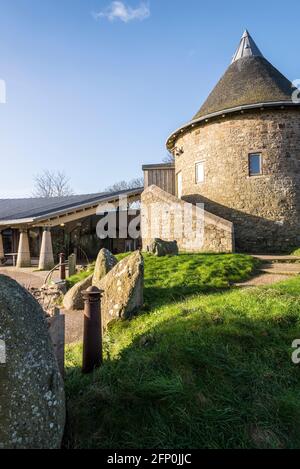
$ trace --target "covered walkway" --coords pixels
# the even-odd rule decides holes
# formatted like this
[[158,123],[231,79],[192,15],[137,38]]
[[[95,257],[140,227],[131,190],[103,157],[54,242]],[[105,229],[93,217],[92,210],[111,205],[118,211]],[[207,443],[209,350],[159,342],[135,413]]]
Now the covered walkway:
[[137,249],[139,240],[128,237],[119,239],[118,233],[116,239],[99,239],[96,233],[97,222],[113,208],[117,211],[123,210],[122,201],[126,200],[128,204],[126,209],[127,219],[130,215],[128,208],[132,204],[139,201],[144,188],[139,188],[112,193],[102,193],[53,198],[5,199],[0,199],[0,264],[12,265],[18,269],[34,267],[42,271],[49,270],[57,263],[57,256],[59,252],[63,252],[67,255],[74,253],[83,257],[86,263],[96,257],[97,253],[102,247],[106,247],[115,252]]

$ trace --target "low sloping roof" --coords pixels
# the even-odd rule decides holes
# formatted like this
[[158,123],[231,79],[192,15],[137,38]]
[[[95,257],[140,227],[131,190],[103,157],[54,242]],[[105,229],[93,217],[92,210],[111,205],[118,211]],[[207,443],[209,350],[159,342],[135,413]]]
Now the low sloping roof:
[[63,197],[43,198],[4,199],[0,199],[0,222],[19,221],[17,220],[35,219],[43,217],[49,217],[59,212],[73,210],[79,207],[93,205],[107,200],[114,199],[122,195],[129,195],[142,193],[143,188],[135,188],[137,189],[126,190],[110,193],[101,193],[81,195],[75,195]]

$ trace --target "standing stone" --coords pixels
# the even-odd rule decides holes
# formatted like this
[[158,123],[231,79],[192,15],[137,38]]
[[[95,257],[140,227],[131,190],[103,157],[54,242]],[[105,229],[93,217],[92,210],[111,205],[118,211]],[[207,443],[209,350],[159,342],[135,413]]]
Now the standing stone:
[[68,258],[68,271],[69,277],[75,275],[76,273],[76,256],[75,254],[71,254]]
[[138,312],[143,307],[144,265],[143,258],[139,250],[117,264],[99,283],[99,289],[104,291],[101,304],[102,318],[103,327],[106,327],[108,323],[115,319],[128,319]]
[[0,364],[0,448],[17,449],[53,449],[60,448],[65,424],[65,401],[63,383],[56,360],[48,331],[44,313],[37,301],[22,287],[13,280],[5,276],[0,275],[0,343],[5,344],[6,357]]
[[75,311],[79,311],[84,309],[84,301],[82,296],[82,292],[86,290],[91,286],[92,286],[93,274],[88,277],[74,285],[67,293],[64,297],[63,305],[66,310]]
[[161,257],[169,255],[178,255],[179,253],[177,242],[178,241],[166,241],[156,238],[153,242],[150,247],[150,252],[157,256],[157,257]]
[[96,261],[93,280],[93,286],[97,286],[98,287],[101,280],[116,266],[118,262],[114,255],[108,250],[104,248],[99,253]]

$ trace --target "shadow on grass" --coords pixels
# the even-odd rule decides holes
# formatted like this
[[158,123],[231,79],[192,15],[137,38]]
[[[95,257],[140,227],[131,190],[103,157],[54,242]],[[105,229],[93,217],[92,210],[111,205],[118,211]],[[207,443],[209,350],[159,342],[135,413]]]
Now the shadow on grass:
[[299,426],[300,420],[299,370],[292,364],[290,346],[299,328],[299,306],[289,305],[281,315],[256,318],[246,317],[243,305],[229,304],[222,309],[215,308],[214,312],[199,306],[183,309],[182,305],[177,306],[176,315],[141,334],[136,335],[130,345],[123,349],[117,358],[106,361],[103,367],[90,376],[82,376],[76,360],[66,376],[69,414],[69,419],[64,445],[70,447],[127,449],[140,448],[168,448],[172,449],[215,448],[295,448],[300,446]]
[[166,287],[145,287],[144,291],[144,295],[145,305],[144,311],[148,312],[150,310],[154,308],[166,305],[172,303],[186,300],[190,297],[199,294],[210,294],[224,292],[229,290],[231,286],[221,287],[219,288],[211,286],[199,285],[190,285],[186,286],[182,286]]

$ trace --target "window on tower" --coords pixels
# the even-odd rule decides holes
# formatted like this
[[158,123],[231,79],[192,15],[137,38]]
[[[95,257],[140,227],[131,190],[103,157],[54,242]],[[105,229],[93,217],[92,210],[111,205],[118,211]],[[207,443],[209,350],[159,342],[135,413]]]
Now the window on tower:
[[176,177],[177,193],[177,197],[180,198],[182,197],[182,172],[180,171],[181,172],[177,173]]
[[204,183],[205,181],[205,162],[203,161],[199,162],[197,162],[195,166],[196,184]]
[[256,153],[254,154],[250,154],[249,157],[249,176],[258,176],[262,174],[262,157],[260,153]]

